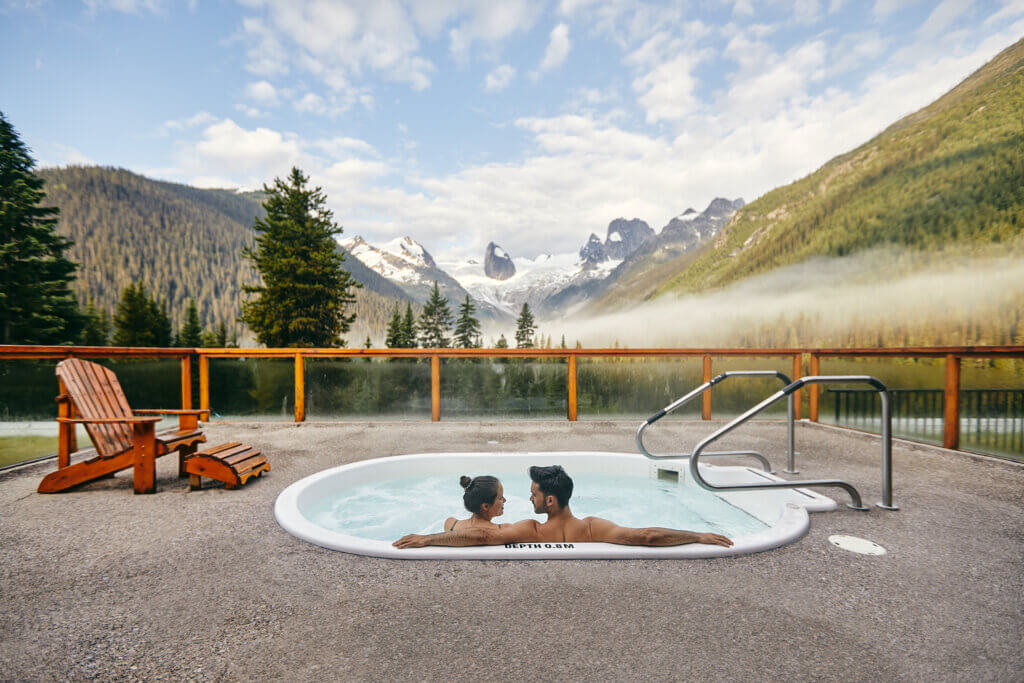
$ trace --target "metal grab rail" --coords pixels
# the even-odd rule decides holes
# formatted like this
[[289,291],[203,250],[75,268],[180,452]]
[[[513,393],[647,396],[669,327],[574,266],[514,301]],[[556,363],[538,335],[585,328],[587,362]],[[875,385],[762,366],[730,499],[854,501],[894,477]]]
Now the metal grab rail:
[[742,485],[715,485],[704,480],[699,471],[699,461],[703,450],[711,443],[739,426],[782,398],[790,396],[806,384],[851,383],[868,383],[880,394],[882,406],[882,501],[876,505],[885,510],[899,510],[892,500],[891,406],[886,386],[876,378],[868,376],[812,376],[797,380],[764,400],[706,438],[697,445],[689,459],[689,471],[695,482],[704,489],[713,491],[730,490],[751,490],[771,488],[799,488],[813,486],[828,486],[842,488],[851,496],[852,502],[846,505],[855,510],[869,510],[863,505],[859,492],[850,484],[840,480],[804,480]]
[[[647,450],[643,443],[643,434],[650,425],[700,396],[712,387],[730,377],[777,377],[787,386],[792,383],[788,376],[778,371],[764,370],[766,371],[728,371],[720,374],[701,385],[653,415],[639,426],[636,436],[636,443],[640,452],[648,458],[654,459],[677,458],[681,455],[654,455]],[[788,405],[787,464],[786,473],[799,473],[795,469],[795,445],[794,422],[795,413],[793,398],[790,394]],[[754,451],[718,451],[705,453],[705,457],[732,456],[748,456],[757,459],[761,462],[764,471],[771,473],[773,470],[767,458],[761,453]]]

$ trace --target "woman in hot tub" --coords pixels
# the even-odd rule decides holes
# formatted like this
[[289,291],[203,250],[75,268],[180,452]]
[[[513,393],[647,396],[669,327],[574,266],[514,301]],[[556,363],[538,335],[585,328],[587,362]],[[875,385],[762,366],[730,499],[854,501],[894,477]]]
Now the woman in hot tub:
[[505,499],[501,482],[495,477],[486,475],[473,478],[463,475],[460,479],[460,484],[464,490],[463,500],[465,508],[472,513],[472,517],[464,520],[459,520],[454,517],[450,517],[445,520],[443,529],[446,533],[455,530],[466,530],[474,528],[501,528],[502,524],[495,524],[491,520],[503,514]]

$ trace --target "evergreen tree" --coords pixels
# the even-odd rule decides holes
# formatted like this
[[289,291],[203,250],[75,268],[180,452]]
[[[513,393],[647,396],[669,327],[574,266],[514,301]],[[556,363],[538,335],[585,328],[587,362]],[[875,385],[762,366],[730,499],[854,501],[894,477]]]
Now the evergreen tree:
[[531,348],[534,346],[533,337],[535,330],[535,322],[534,317],[529,308],[528,304],[524,302],[521,312],[517,320],[517,328],[515,336],[517,348]]
[[[124,289],[114,317],[114,328],[113,345],[118,346],[159,346],[158,341],[162,341],[165,333],[163,326],[166,315],[161,316],[160,304],[148,297],[144,284],[140,282],[130,284]],[[166,336],[169,337],[169,321]]]
[[204,331],[201,336],[201,346],[205,348],[224,348],[228,346],[228,337],[225,323],[222,320],[214,331]]
[[403,348],[403,324],[402,315],[398,306],[396,306],[392,316],[388,324],[385,339],[385,345],[389,348]]
[[14,128],[0,112],[0,344],[63,344],[77,341],[85,321],[70,287],[77,265],[63,256],[73,243],[56,232],[58,209],[40,205],[45,196],[44,181],[34,173],[35,163]]
[[364,342],[364,349],[368,349],[372,348],[371,338],[368,334]]
[[[188,304],[185,316],[185,321],[179,332],[177,342],[177,346],[186,347],[192,347],[207,346],[203,343],[204,333],[200,324],[196,302],[194,298],[190,298]],[[212,342],[212,334],[208,339]]]
[[467,293],[464,303],[459,306],[459,317],[456,324],[455,333],[455,346],[459,348],[470,348],[479,347],[477,340],[480,334],[480,323],[473,315],[475,308]]
[[402,322],[400,342],[399,348],[417,348],[417,332],[415,319],[412,308],[411,303],[407,303],[406,311]]
[[266,216],[254,222],[256,248],[243,248],[243,255],[252,262],[262,279],[262,286],[247,286],[243,289],[256,297],[243,303],[241,318],[256,334],[258,342],[270,347],[329,347],[344,346],[344,340],[339,336],[348,330],[356,315],[347,313],[348,307],[356,301],[352,287],[360,287],[342,267],[343,257],[334,238],[343,231],[332,219],[334,214],[326,207],[326,197],[320,188],[306,189],[308,178],[297,168],[293,168],[286,182],[276,177],[273,186],[263,186],[268,197],[263,204]]
[[509,348],[508,343],[506,339],[502,333],[499,338],[495,344],[495,348],[500,349],[505,349]]
[[228,340],[226,326],[225,322],[222,320],[219,324],[214,335],[212,347],[217,348],[223,348],[227,346]]
[[91,297],[85,311],[85,322],[80,339],[81,345],[94,346],[105,346],[109,344],[111,324],[109,315],[105,309],[97,309]]
[[168,313],[166,300],[162,298],[159,302],[154,299],[150,303],[151,313],[154,324],[154,340],[153,345],[159,347],[169,347],[173,345],[174,341],[174,336],[172,324]]
[[430,297],[424,307],[419,320],[419,337],[420,345],[424,348],[447,348],[451,342],[447,335],[452,323],[452,318],[447,299],[441,296],[436,280]]
[[567,349],[564,333],[561,338],[561,342],[559,348],[563,349]]

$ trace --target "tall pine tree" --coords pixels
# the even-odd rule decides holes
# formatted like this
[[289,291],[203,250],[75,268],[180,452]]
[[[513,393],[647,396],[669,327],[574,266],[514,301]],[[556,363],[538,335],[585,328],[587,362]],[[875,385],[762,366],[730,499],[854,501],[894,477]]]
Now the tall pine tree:
[[163,303],[149,297],[142,282],[129,284],[124,290],[114,317],[114,328],[113,345],[120,346],[168,347],[171,343],[171,324]]
[[418,325],[420,345],[424,348],[446,348],[451,344],[447,334],[452,324],[452,318],[447,299],[441,296],[437,282],[435,280],[433,289],[429,298],[422,311]]
[[293,168],[286,182],[276,177],[273,186],[263,186],[268,197],[263,204],[267,216],[255,221],[256,249],[243,249],[243,255],[252,262],[262,278],[262,286],[247,286],[243,289],[256,297],[243,303],[241,318],[256,334],[258,342],[269,347],[333,347],[346,345],[341,335],[347,332],[356,315],[347,313],[348,307],[356,301],[351,289],[360,287],[342,267],[343,258],[334,237],[342,233],[342,228],[332,221],[333,214],[326,206],[326,197],[320,188],[307,189],[308,178],[297,168]]
[[456,324],[455,333],[455,346],[459,348],[471,348],[478,346],[477,339],[480,334],[480,323],[473,315],[475,308],[467,294],[464,302],[459,307],[459,316]]
[[389,348],[403,348],[403,322],[400,308],[396,306],[387,327],[385,341],[385,345]]
[[111,321],[108,313],[104,308],[97,309],[93,300],[90,297],[85,312],[85,324],[80,337],[80,344],[88,346],[105,346],[110,343]]
[[203,339],[203,330],[199,320],[197,305],[194,298],[190,298],[187,308],[184,323],[181,328],[178,335],[178,346],[185,347],[198,347],[202,345]]
[[417,330],[414,313],[412,309],[411,302],[407,302],[407,307],[402,321],[401,332],[401,339],[400,348],[417,348]]
[[529,308],[528,304],[524,302],[521,312],[517,320],[517,328],[515,336],[516,344],[516,348],[532,348],[534,345],[533,338],[535,331],[535,320],[533,315]]
[[14,128],[0,111],[0,344],[60,344],[77,342],[85,321],[70,287],[77,265],[63,256],[73,242],[56,233],[58,209],[40,205],[45,197],[43,180],[34,173],[35,163]]

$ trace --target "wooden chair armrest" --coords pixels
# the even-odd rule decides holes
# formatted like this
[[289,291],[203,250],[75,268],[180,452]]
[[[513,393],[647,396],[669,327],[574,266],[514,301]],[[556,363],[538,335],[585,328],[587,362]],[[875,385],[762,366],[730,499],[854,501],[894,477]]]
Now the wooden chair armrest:
[[209,414],[210,410],[188,409],[141,409],[139,410],[133,410],[134,413],[141,414],[156,414],[179,415],[198,415],[201,417]]
[[161,418],[157,417],[134,417],[112,418],[65,418],[59,417],[55,419],[60,423],[76,424],[78,423],[89,424],[123,424],[154,423],[159,422]]

